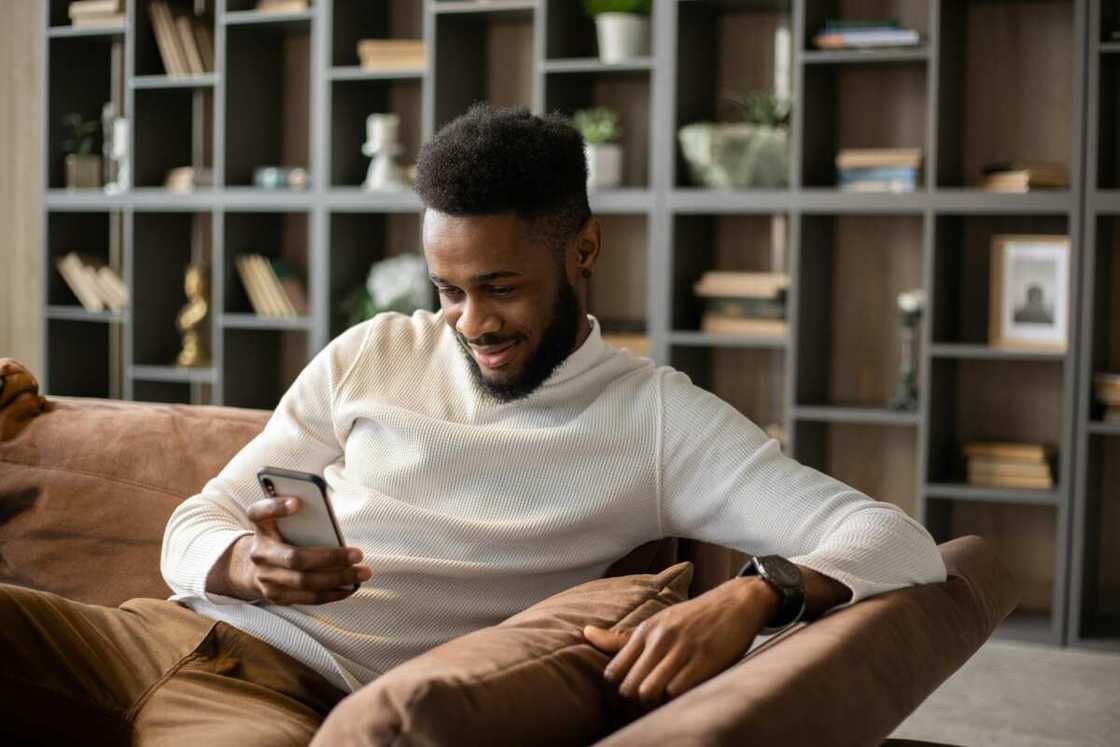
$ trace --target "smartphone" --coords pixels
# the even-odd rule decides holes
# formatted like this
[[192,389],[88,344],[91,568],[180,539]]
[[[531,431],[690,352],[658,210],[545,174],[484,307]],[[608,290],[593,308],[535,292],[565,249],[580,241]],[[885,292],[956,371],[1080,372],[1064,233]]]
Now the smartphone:
[[271,497],[297,497],[300,501],[300,509],[296,514],[280,518],[276,522],[282,538],[289,544],[301,547],[345,547],[342,534],[328,498],[326,482],[319,476],[309,473],[268,466],[258,469],[257,478],[264,492]]

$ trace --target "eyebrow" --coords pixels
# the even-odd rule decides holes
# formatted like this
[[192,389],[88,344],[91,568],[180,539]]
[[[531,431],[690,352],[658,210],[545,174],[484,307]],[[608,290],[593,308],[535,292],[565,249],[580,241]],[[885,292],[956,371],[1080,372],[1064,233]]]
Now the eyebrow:
[[[488,282],[499,279],[510,277],[520,277],[521,273],[509,271],[498,271],[496,272],[486,273],[475,276],[469,280],[473,284],[479,284]],[[450,285],[454,285],[450,281],[431,273],[429,276],[433,282]]]

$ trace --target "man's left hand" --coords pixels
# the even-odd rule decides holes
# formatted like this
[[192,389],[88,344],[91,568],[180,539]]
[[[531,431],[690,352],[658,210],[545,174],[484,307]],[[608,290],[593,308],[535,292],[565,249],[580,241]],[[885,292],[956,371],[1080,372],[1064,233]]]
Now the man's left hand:
[[688,690],[724,670],[746,653],[755,637],[775,615],[780,603],[778,593],[758,578],[738,578],[727,582],[696,598],[667,608],[630,630],[610,631],[593,626],[584,627],[584,636],[592,645],[613,656],[603,674],[611,684],[620,683],[619,691],[623,697],[639,701],[645,708],[651,708]]

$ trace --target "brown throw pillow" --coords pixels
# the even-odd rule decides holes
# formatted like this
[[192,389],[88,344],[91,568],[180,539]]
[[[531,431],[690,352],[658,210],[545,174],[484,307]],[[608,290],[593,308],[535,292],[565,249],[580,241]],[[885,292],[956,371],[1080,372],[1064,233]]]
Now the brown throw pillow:
[[693,565],[683,561],[659,573],[597,579],[550,597],[497,625],[457,638],[395,668],[341,702],[327,718],[312,745],[476,745],[587,744],[607,734],[631,712],[601,676],[609,657],[583,640],[583,626],[632,628],[666,607],[686,599]]

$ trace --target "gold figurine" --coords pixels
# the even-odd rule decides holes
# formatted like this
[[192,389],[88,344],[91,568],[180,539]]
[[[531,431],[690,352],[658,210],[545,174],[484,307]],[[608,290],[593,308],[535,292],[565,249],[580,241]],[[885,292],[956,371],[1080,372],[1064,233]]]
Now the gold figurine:
[[210,321],[206,265],[201,263],[191,263],[185,272],[184,289],[188,302],[177,315],[176,324],[182,336],[182,348],[175,363],[182,367],[201,367],[210,365],[209,341],[210,335]]

